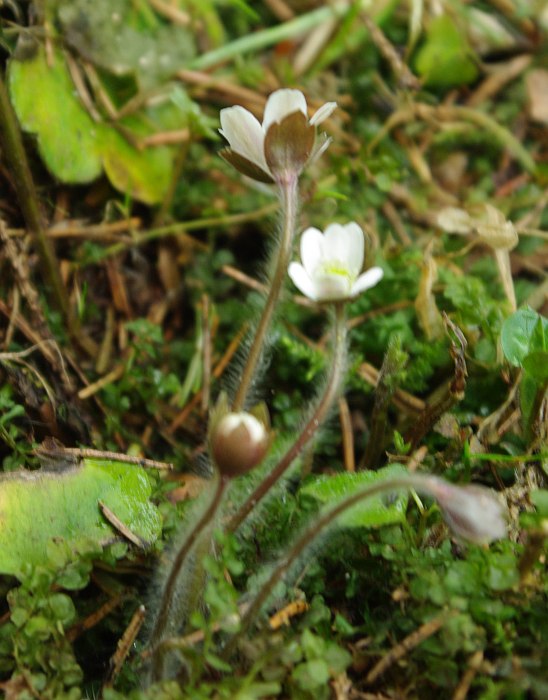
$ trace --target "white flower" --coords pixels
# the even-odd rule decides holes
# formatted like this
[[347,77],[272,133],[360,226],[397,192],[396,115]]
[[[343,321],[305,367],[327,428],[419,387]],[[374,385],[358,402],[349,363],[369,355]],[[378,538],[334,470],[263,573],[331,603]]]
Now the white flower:
[[302,264],[294,262],[290,264],[288,272],[292,280],[301,292],[314,301],[333,301],[356,297],[361,292],[377,284],[384,274],[380,267],[374,267],[361,274],[364,257],[364,234],[358,223],[352,222],[345,225],[334,223],[327,227],[324,233],[315,228],[309,228],[302,234],[300,247]]
[[222,109],[220,113],[221,128],[219,132],[229,142],[229,148],[221,152],[221,156],[229,162],[241,172],[257,180],[267,182],[278,181],[288,169],[294,174],[298,175],[309,160],[319,155],[330,142],[326,139],[316,147],[316,126],[330,116],[336,107],[336,102],[325,103],[309,121],[306,100],[301,91],[290,89],[281,89],[271,94],[266,103],[262,125],[245,107],[237,106]]

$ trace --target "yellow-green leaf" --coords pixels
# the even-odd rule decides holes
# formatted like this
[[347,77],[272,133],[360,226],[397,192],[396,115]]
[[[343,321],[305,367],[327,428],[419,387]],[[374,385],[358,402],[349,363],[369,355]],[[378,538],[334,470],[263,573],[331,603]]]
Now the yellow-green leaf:
[[48,169],[63,182],[73,184],[92,182],[102,171],[100,140],[100,130],[79,100],[62,55],[56,51],[51,67],[47,63],[44,51],[40,49],[31,59],[22,61],[11,60],[9,72],[9,84],[12,101],[23,130],[36,134],[40,154]]
[[147,472],[139,466],[104,460],[84,459],[80,465],[59,471],[51,470],[32,471],[22,470],[3,475],[0,479],[0,573],[19,575],[24,564],[43,565],[48,564],[48,542],[63,539],[76,548],[79,541],[92,540],[103,546],[121,534],[106,520],[100,508],[99,500],[135,535],[146,544],[154,542],[161,534],[161,517],[156,507],[149,501],[151,486]]

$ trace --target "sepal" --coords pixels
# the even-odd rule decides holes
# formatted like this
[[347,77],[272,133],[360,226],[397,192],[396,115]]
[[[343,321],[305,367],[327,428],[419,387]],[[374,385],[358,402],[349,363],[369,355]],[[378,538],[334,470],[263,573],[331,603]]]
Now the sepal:
[[257,181],[269,184],[274,182],[273,178],[261,168],[248,159],[229,148],[225,148],[219,152],[220,156],[242,174],[247,176]]
[[282,121],[273,123],[266,132],[264,150],[266,161],[276,180],[292,175],[298,176],[306,165],[313,151],[316,137],[316,129],[308,121],[307,117],[300,110],[285,117]]

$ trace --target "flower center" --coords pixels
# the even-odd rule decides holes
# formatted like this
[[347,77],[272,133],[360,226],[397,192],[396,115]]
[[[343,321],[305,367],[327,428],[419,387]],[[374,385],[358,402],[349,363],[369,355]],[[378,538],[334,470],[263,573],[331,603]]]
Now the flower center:
[[322,276],[345,277],[349,283],[353,277],[345,264],[339,261],[334,261],[330,260],[320,264],[315,272],[315,276]]

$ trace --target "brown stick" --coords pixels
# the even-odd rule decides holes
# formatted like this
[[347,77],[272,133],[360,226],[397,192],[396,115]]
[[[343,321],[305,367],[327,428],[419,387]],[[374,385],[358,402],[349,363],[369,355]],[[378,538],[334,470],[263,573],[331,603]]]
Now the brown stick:
[[24,147],[19,125],[2,76],[0,74],[0,138],[2,142],[4,159],[13,178],[14,187],[25,222],[37,248],[42,274],[47,284],[49,293],[55,306],[61,311],[73,340],[88,352],[95,354],[95,344],[81,333],[76,319],[72,313],[67,292],[61,277],[59,264],[52,242],[48,237],[43,222],[43,216],[39,206],[38,197]]

